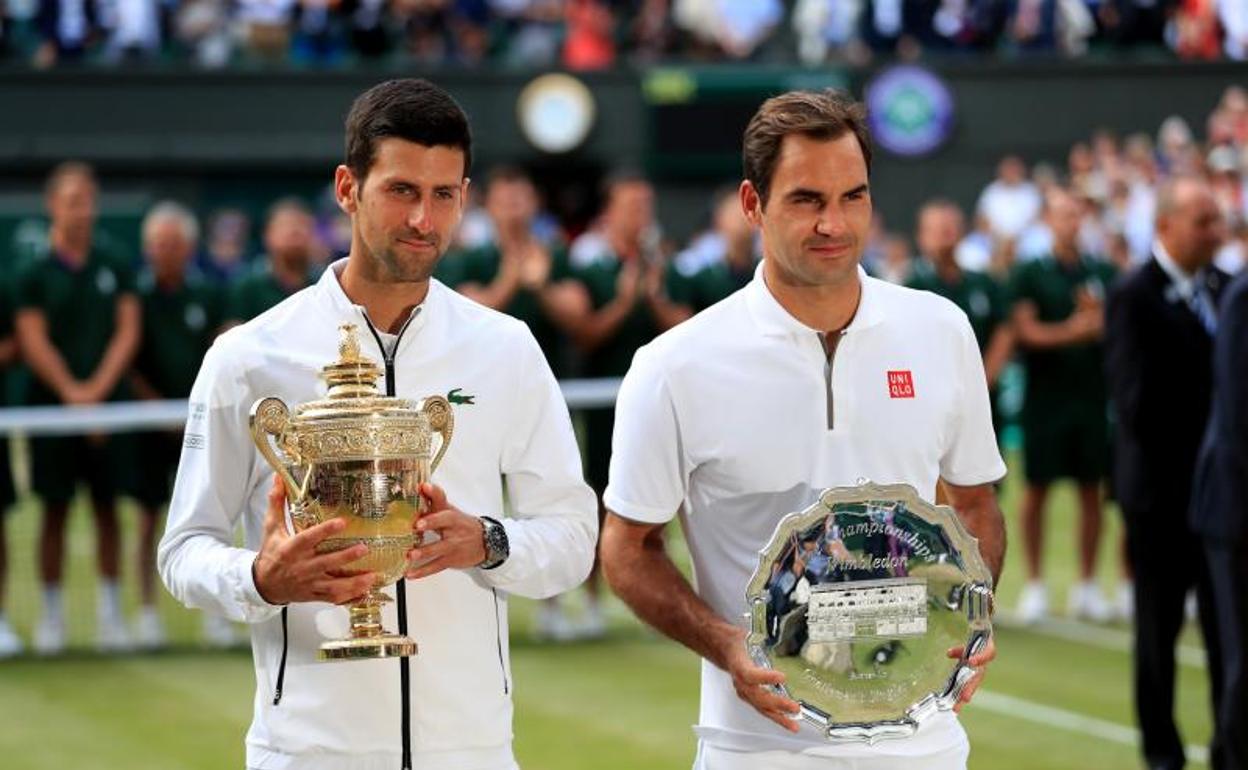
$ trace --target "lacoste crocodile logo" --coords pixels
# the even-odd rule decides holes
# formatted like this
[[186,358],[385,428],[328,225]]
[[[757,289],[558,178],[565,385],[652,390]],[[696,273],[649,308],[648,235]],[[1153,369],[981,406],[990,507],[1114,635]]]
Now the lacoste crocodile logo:
[[458,405],[462,404],[467,405],[475,405],[475,395],[461,395],[461,388],[456,388],[447,393],[447,400],[452,404]]

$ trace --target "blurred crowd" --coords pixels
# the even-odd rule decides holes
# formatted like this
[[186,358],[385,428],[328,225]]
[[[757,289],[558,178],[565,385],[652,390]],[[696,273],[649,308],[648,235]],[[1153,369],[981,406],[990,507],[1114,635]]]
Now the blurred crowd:
[[[1094,581],[1109,438],[1107,399],[1100,347],[1108,285],[1153,254],[1159,183],[1177,176],[1204,178],[1215,192],[1220,234],[1215,263],[1230,274],[1243,269],[1248,254],[1248,93],[1234,86],[1227,90],[1202,126],[1169,117],[1155,132],[1120,137],[1103,130],[1070,148],[1064,167],[1006,156],[969,213],[955,201],[934,197],[917,212],[914,238],[878,220],[864,254],[864,268],[879,278],[946,294],[965,310],[977,335],[994,395],[1014,370],[1027,383],[1013,412],[998,401],[997,419],[1022,424],[1028,484],[1021,514],[1028,581],[1018,613],[1024,621],[1038,621],[1050,611],[1040,535],[1049,482],[1061,477],[1072,447],[1040,438],[1057,423],[1078,418],[1071,434],[1087,439],[1080,473],[1080,573],[1067,612],[1099,622],[1130,615],[1130,568],[1116,596],[1104,595]],[[53,170],[46,184],[47,238],[32,249],[6,255],[0,316],[0,358],[11,403],[41,405],[187,397],[204,352],[221,330],[249,320],[315,281],[321,269],[350,248],[350,225],[328,198],[312,204],[292,197],[274,201],[257,229],[262,253],[251,253],[253,223],[242,210],[213,211],[202,224],[197,213],[175,200],[154,204],[141,224],[141,255],[124,254],[97,227],[99,182],[90,166],[69,161]],[[536,182],[521,167],[497,166],[480,173],[456,242],[437,267],[437,278],[465,295],[528,322],[559,378],[622,377],[638,347],[747,284],[761,258],[758,240],[742,214],[735,184],[727,184],[709,197],[705,228],[681,245],[663,235],[654,186],[641,172],[621,168],[602,181],[599,213],[585,229],[571,232],[546,209]],[[67,510],[78,483],[86,483],[95,513],[100,584],[98,642],[104,650],[164,644],[151,561],[160,509],[168,498],[180,448],[181,433],[36,438],[31,441],[31,488],[44,504],[39,559],[43,612],[32,641],[19,640],[0,608],[0,656],[17,653],[30,642],[38,652],[57,653],[67,640],[61,583]],[[136,499],[143,513],[138,552],[142,611],[132,623],[123,616],[118,584],[120,551],[115,504],[118,494]],[[578,414],[587,478],[600,494],[606,485],[614,410],[602,407]],[[605,629],[592,580],[586,611],[573,622],[554,601],[539,612],[538,632],[556,639],[598,635]],[[0,457],[0,505],[11,506],[16,499],[7,457]],[[228,644],[230,628],[209,621],[207,638]],[[1045,323],[1072,330],[1068,339],[1043,341]],[[0,526],[0,582],[5,551]]]
[[590,70],[667,60],[802,62],[811,66],[830,60],[862,64],[874,57],[975,54],[1075,56],[1127,48],[1166,51],[1186,59],[1243,59],[1248,52],[1248,3],[1243,0],[4,0],[0,5],[0,57],[46,67],[84,62],[100,63],[188,61],[206,67],[287,62],[298,65],[331,66],[381,59],[426,64],[549,67]]

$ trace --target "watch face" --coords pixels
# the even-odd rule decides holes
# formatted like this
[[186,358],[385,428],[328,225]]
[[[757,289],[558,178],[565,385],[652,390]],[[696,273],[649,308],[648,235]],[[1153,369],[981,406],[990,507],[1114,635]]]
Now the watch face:
[[523,89],[517,104],[517,116],[522,133],[532,145],[542,151],[554,154],[569,152],[582,144],[588,136],[594,121],[596,110],[594,99],[588,88],[579,80],[567,74],[549,74],[536,78]]
[[488,518],[483,520],[485,528],[484,535],[484,543],[487,554],[484,564],[488,567],[498,566],[509,556],[509,543],[505,528],[498,522]]

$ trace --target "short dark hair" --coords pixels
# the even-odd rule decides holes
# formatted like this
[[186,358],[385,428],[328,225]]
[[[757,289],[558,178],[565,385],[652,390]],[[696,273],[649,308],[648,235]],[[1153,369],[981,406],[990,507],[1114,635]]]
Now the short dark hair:
[[464,156],[463,176],[467,178],[471,165],[471,134],[466,114],[455,100],[445,91],[427,80],[406,78],[390,80],[379,84],[362,93],[353,103],[346,120],[346,165],[358,179],[363,180],[373,165],[378,140],[393,137],[430,147],[443,146],[460,148]]
[[500,164],[491,168],[486,176],[485,187],[487,191],[497,183],[512,183],[523,182],[532,185],[533,181],[529,174],[520,166],[508,164]]
[[824,89],[819,91],[801,90],[788,92],[766,100],[751,119],[745,131],[743,142],[743,175],[759,193],[762,204],[767,202],[771,183],[783,140],[787,135],[796,134],[819,140],[835,140],[850,132],[857,138],[868,172],[871,168],[872,150],[869,130],[867,125],[865,107],[842,90]]
[[604,201],[609,200],[618,187],[634,184],[652,185],[649,179],[640,169],[628,166],[621,166],[612,170],[606,175],[601,184],[601,194]]
[[293,196],[287,196],[278,199],[271,204],[266,211],[265,221],[266,225],[270,223],[278,216],[289,211],[295,212],[310,218],[313,216],[312,209],[300,198]]
[[98,187],[98,182],[93,167],[87,163],[75,160],[59,162],[50,172],[45,182],[45,195],[53,195],[66,180],[77,177],[85,180],[93,187]]

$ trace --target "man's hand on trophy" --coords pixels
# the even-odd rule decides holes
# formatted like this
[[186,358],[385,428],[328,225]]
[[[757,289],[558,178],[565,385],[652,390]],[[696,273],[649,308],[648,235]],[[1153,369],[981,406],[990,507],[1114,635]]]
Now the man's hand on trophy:
[[286,488],[278,475],[269,494],[261,548],[252,566],[253,579],[257,590],[265,601],[275,605],[283,605],[295,602],[322,601],[337,604],[346,604],[366,594],[374,584],[374,573],[345,570],[347,565],[368,553],[368,547],[362,544],[320,555],[314,550],[321,542],[345,529],[347,522],[338,518],[323,522],[292,536],[285,523]]
[[724,657],[724,668],[731,675],[737,695],[761,714],[788,731],[797,732],[800,726],[796,720],[800,707],[797,702],[776,691],[774,686],[784,684],[785,676],[782,672],[757,665],[748,654],[745,642],[745,630],[734,628],[731,638],[727,640]]
[[[486,559],[483,522],[477,517],[467,514],[450,505],[442,488],[432,483],[423,483],[420,490],[422,496],[426,499],[428,512],[417,519],[412,528],[422,537],[422,544],[407,553],[408,567],[406,574],[407,579],[417,579],[435,574],[445,569],[476,567]],[[429,542],[429,533],[436,533],[439,539]]]
[[[976,669],[975,675],[965,685],[954,708],[955,712],[960,712],[965,705],[970,702],[974,694],[982,683],[988,663],[995,659],[996,655],[995,642],[995,635],[989,634],[986,642],[979,651],[971,655],[968,660],[969,665]],[[964,654],[964,647],[954,647],[947,650],[948,657],[959,660]]]

